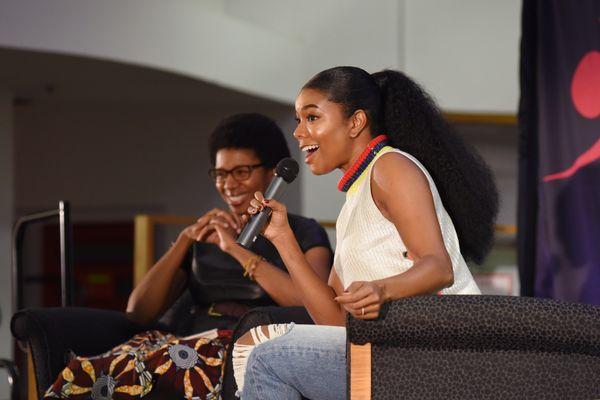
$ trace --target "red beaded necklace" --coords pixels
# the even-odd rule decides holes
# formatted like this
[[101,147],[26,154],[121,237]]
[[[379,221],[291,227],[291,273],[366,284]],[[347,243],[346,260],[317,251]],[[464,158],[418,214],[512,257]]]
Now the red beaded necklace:
[[352,185],[358,178],[370,163],[378,152],[385,146],[387,145],[388,137],[385,135],[379,135],[371,140],[367,145],[365,149],[357,160],[344,174],[338,183],[338,189],[343,192],[347,192]]

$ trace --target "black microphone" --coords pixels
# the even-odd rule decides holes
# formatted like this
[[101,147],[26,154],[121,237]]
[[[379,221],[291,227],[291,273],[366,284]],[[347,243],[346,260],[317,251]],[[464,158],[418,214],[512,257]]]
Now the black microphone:
[[[275,171],[275,175],[263,196],[267,199],[276,199],[281,196],[286,186],[290,183],[297,177],[299,170],[299,165],[293,158],[283,158],[277,165]],[[272,210],[268,207],[264,207],[262,211],[253,215],[248,223],[237,238],[237,243],[248,248],[255,242],[258,235],[262,230],[266,224]]]

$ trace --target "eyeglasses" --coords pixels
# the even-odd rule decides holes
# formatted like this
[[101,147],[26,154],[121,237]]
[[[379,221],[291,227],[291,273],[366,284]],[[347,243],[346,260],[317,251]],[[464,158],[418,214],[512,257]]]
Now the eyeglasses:
[[224,183],[226,180],[228,175],[231,174],[234,179],[239,182],[244,181],[249,179],[254,169],[264,166],[261,162],[260,164],[250,165],[246,165],[238,166],[234,168],[229,170],[223,169],[218,169],[212,168],[208,170],[209,175],[215,183]]

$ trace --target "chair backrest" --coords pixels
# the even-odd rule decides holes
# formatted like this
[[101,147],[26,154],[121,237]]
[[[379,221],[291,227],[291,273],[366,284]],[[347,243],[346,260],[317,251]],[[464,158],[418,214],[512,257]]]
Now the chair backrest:
[[[494,296],[425,296],[405,299],[390,304],[383,317],[374,321],[361,321],[350,318],[348,322],[348,340],[353,344],[371,344],[370,388],[363,397],[356,397],[350,384],[350,399],[377,399],[399,398],[408,399],[433,398],[489,399],[496,398],[536,398],[553,399],[600,398],[600,307],[533,298]],[[354,357],[351,349],[350,360]]]

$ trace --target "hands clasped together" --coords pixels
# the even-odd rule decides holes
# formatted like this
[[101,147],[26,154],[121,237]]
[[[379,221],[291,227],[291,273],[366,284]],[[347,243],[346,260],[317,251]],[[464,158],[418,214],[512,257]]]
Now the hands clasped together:
[[240,216],[230,211],[226,211],[221,209],[216,208],[211,210],[198,219],[195,223],[185,228],[181,234],[190,240],[202,242],[213,243],[219,246],[221,250],[227,252],[235,242],[236,237],[241,231],[248,220],[247,216]]

